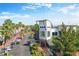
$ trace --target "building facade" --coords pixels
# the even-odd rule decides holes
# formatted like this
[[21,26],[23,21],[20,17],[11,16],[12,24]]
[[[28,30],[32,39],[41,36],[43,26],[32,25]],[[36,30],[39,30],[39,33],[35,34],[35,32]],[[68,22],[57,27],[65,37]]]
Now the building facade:
[[42,40],[46,40],[49,45],[51,45],[52,41],[51,41],[53,36],[58,36],[59,34],[59,30],[55,27],[53,27],[52,23],[48,20],[39,20],[40,21],[37,21],[38,26],[39,24],[39,39]]

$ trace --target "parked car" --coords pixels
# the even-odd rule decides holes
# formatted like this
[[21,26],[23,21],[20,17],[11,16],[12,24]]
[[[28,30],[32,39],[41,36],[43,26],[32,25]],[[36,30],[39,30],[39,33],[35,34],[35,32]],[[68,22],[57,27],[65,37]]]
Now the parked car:
[[33,35],[32,37],[31,35],[27,38],[32,39],[33,39]]
[[7,48],[2,48],[1,51],[3,51],[3,52],[7,50],[7,51],[11,51],[11,48],[9,47],[5,47]]
[[31,43],[30,46],[31,46],[35,45]]
[[31,43],[31,41],[27,41],[24,45],[25,46],[32,44]]
[[6,50],[11,51],[12,49],[11,48],[7,48]]
[[20,38],[16,38],[16,39],[12,44],[12,45],[19,44],[21,40]]
[[22,40],[22,37],[18,37],[15,39],[19,39]]
[[7,46],[6,49],[7,51],[11,51],[11,45],[9,46]]
[[22,40],[19,38],[18,38],[14,41],[19,42]]

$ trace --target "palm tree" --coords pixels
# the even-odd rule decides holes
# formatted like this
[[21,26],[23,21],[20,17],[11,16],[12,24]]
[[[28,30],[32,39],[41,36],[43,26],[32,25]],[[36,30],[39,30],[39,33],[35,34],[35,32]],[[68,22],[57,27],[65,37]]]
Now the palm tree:
[[[5,45],[6,41],[12,39],[12,37],[14,34],[14,26],[15,28],[14,23],[11,23],[13,22],[9,19],[6,19],[4,22],[2,27],[1,27],[3,39],[4,39],[4,43]],[[5,54],[5,51],[4,52]]]
[[[4,38],[9,38],[10,40],[9,36],[10,38],[13,34],[14,27],[14,23],[11,23],[13,22],[9,19],[6,19],[3,24],[2,28],[3,32],[3,35],[6,37]],[[8,36],[9,37],[7,37],[7,36]]]
[[39,26],[40,25],[36,24],[32,27],[32,29],[35,34],[36,35],[34,35],[36,40],[40,39],[39,38]]
[[72,53],[76,51],[76,46],[75,45],[77,40],[75,36],[75,32],[76,33],[72,28],[71,26],[68,31],[66,31],[66,27],[63,23],[62,25],[61,34],[59,37],[54,37],[53,40],[54,47],[60,51],[61,55],[72,55]]

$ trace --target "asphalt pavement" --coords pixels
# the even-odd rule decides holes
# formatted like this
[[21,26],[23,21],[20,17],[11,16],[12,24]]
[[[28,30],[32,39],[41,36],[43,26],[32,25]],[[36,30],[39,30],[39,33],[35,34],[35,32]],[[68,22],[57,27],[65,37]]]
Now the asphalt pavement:
[[31,56],[29,46],[25,46],[22,44],[24,44],[29,40],[28,36],[30,35],[25,36],[21,41],[20,44],[16,45],[13,45],[13,47],[11,51],[10,52],[11,55],[14,56]]

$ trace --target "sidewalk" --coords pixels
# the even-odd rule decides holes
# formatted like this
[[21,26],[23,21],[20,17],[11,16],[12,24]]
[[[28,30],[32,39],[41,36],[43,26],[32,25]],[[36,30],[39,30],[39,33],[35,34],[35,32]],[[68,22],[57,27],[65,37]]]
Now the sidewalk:
[[19,37],[19,34],[18,34],[12,38],[12,40],[7,41],[5,44],[0,46],[0,48],[4,48],[9,45],[15,40],[16,40],[17,37]]

